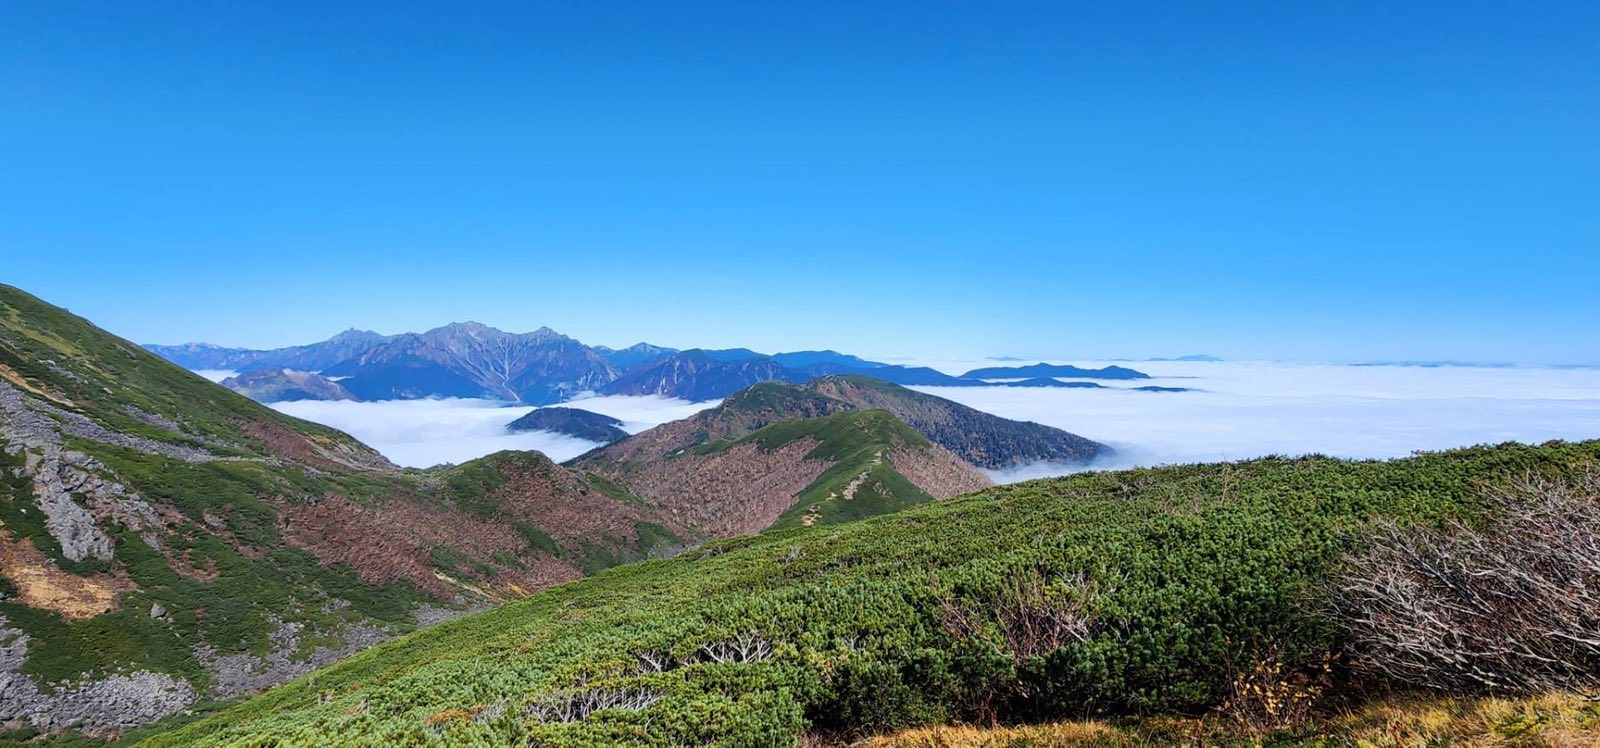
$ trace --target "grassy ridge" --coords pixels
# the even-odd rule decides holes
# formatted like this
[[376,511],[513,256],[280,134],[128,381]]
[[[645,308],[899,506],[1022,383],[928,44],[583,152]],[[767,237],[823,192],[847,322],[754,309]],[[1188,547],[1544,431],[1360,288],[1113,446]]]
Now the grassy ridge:
[[365,451],[354,439],[335,429],[284,415],[174,365],[133,344],[102,331],[88,321],[11,286],[0,284],[0,364],[32,382],[47,383],[53,394],[66,398],[72,407],[115,431],[157,440],[204,447],[220,454],[238,453],[214,443],[200,444],[132,416],[125,405],[173,419],[191,434],[204,438],[250,445],[256,440],[239,430],[242,422],[264,421],[285,426],[297,432]]
[[[771,451],[801,439],[814,439],[819,443],[805,458],[833,461],[833,465],[798,495],[794,504],[772,527],[801,527],[808,515],[815,524],[836,524],[892,512],[932,500],[931,496],[913,484],[884,460],[884,456],[898,447],[928,448],[932,445],[919,433],[885,410],[843,412],[820,418],[785,421],[768,426],[741,439],[738,443],[754,443],[764,450]],[[867,475],[850,501],[828,500],[843,495],[850,484],[863,474]]]
[[[1198,712],[1214,706],[1227,684],[1229,665],[1269,647],[1286,659],[1339,649],[1338,635],[1306,601],[1363,527],[1380,518],[1426,523],[1479,515],[1481,487],[1530,473],[1560,474],[1600,460],[1600,442],[1467,449],[1388,462],[1354,462],[1312,457],[1089,474],[1009,486],[846,525],[781,531],[711,545],[681,558],[623,567],[375,648],[187,727],[150,739],[149,745],[367,743],[405,745],[509,744],[537,738],[541,745],[677,744],[768,745],[791,743],[806,730],[870,731],[991,714],[1012,719],[1050,719],[1087,713]],[[1032,647],[1010,634],[1003,614],[1056,609],[1079,600],[1087,621],[1083,635]],[[547,721],[552,706],[605,695],[647,697],[570,722]],[[763,644],[741,656],[731,654],[740,642]]]

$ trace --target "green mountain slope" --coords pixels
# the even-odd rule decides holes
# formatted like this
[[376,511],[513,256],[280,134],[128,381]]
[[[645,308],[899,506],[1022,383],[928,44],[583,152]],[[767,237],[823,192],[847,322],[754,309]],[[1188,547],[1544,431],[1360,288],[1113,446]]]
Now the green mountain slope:
[[1339,637],[1307,594],[1323,584],[1358,530],[1380,520],[1427,522],[1479,515],[1484,488],[1531,475],[1566,474],[1600,462],[1600,442],[1467,449],[1387,462],[1354,462],[1312,457],[1091,474],[1013,485],[844,525],[774,533],[715,544],[676,559],[625,567],[414,634],[147,742],[151,746],[375,744],[388,745],[792,745],[807,731],[850,733],[956,719],[1022,720],[1097,713],[1210,710],[1224,697],[1240,662],[1289,661],[1339,649]]
[[166,362],[16,288],[0,286],[0,684],[0,725],[103,730],[150,721],[203,700],[251,692],[417,626],[669,549],[690,534],[602,479],[562,469],[536,453],[503,453],[451,468],[404,472],[344,433],[281,414]]
[[[827,460],[833,465],[797,495],[792,505],[772,526],[780,527],[834,524],[892,512],[936,498],[929,490],[947,495],[973,490],[988,483],[956,461],[947,459],[918,433],[886,411],[845,412],[822,418],[784,421],[758,430],[729,446],[752,444],[765,451],[775,451],[796,442],[807,441],[817,444],[805,457],[815,460]],[[929,455],[929,459],[946,465],[959,478],[947,486],[923,480],[929,491],[917,483],[922,474],[910,473],[913,451]]]
[[625,485],[649,506],[708,537],[744,534],[779,526],[830,524],[892,511],[937,498],[945,498],[990,485],[983,474],[936,445],[884,410],[859,410],[849,404],[781,383],[762,383],[730,396],[724,403],[689,418],[659,426],[584,455],[570,464]]
[[[287,449],[308,450],[298,457],[358,467],[383,467],[387,462],[363,445],[338,431],[277,413],[169,363],[128,342],[99,330],[87,321],[14,288],[0,286],[0,381],[59,408],[87,417],[103,429],[145,441],[141,445],[164,444],[175,457],[198,457],[203,450],[224,457],[276,455]],[[285,431],[293,433],[304,444],[273,443]],[[69,427],[89,433],[96,427],[83,424]]]
[[951,401],[867,376],[840,375],[819,378],[806,385],[807,391],[865,409],[883,409],[889,411],[934,442],[948,449],[966,461],[983,468],[999,469],[1035,462],[1086,463],[1111,454],[1112,450],[1105,445],[1063,430],[1035,423],[1009,420]]
[[1057,428],[1002,418],[941,398],[866,375],[829,375],[802,385],[766,381],[732,394],[718,406],[678,422],[663,425],[581,458],[579,462],[599,456],[610,461],[635,461],[658,459],[702,443],[738,439],[761,427],[786,419],[818,417],[851,410],[886,410],[928,439],[976,467],[998,469],[1040,461],[1083,464],[1113,453],[1110,447]]

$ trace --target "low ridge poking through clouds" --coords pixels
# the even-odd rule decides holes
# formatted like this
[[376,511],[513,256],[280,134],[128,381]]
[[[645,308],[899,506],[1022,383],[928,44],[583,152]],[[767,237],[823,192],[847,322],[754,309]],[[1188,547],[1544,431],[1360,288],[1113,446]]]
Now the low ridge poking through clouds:
[[[967,388],[921,387],[913,388],[1009,418],[1032,420],[1073,431],[1118,448],[1117,457],[1090,467],[1111,468],[1315,453],[1354,458],[1400,457],[1418,451],[1508,441],[1535,443],[1553,439],[1585,439],[1600,436],[1600,370],[1543,368],[1364,366],[1251,362],[1143,362],[1130,365],[1155,377],[1137,384],[1193,388],[1190,392],[1169,393],[1106,389],[981,387]],[[997,481],[1006,482],[1073,472],[1073,467],[1038,464],[990,473]]]
[[[505,430],[505,425],[535,409],[531,406],[506,407],[502,402],[478,399],[426,399],[363,402],[341,401],[300,401],[275,403],[270,406],[284,413],[341,429],[374,448],[395,463],[409,467],[427,467],[447,462],[458,463],[506,449],[538,450],[559,463],[597,447],[598,443],[549,432],[536,431],[513,434]],[[697,403],[655,396],[610,396],[584,398],[561,404],[618,418],[624,422],[623,429],[632,433],[712,407],[717,401]]]

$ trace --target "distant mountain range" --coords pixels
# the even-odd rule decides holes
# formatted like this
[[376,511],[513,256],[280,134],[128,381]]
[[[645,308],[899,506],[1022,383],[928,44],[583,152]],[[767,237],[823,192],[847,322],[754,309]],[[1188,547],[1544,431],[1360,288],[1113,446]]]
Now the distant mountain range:
[[1211,363],[1224,361],[1220,357],[1204,354],[1192,354],[1170,358],[1150,358],[1145,360],[1151,362],[1206,362]]
[[962,375],[962,379],[985,379],[1057,377],[1064,378],[1122,380],[1149,379],[1150,375],[1131,369],[1114,365],[1096,369],[1087,369],[1069,365],[1055,365],[1040,363],[1027,366],[989,367],[972,370]]
[[1144,373],[1118,366],[1092,369],[1044,364],[980,368],[957,377],[930,368],[894,365],[828,350],[795,351],[768,355],[744,348],[682,350],[642,343],[621,349],[587,345],[544,327],[529,333],[509,333],[478,323],[455,323],[424,332],[388,336],[368,331],[348,330],[320,343],[269,350],[250,350],[195,343],[175,346],[147,345],[149,350],[191,370],[232,370],[240,373],[225,385],[262,402],[301,399],[385,400],[436,397],[486,398],[537,405],[564,402],[583,392],[618,395],[658,395],[696,401],[715,400],[760,382],[775,381],[803,384],[824,376],[862,374],[899,385],[956,387],[989,385],[983,379],[1021,379],[1007,386],[1073,387],[1088,384],[1058,382],[1054,378],[1125,380],[1149,378]]
[[185,368],[193,370],[218,370],[244,372],[260,369],[287,369],[311,372],[320,372],[334,365],[360,356],[366,352],[393,339],[375,332],[349,329],[319,343],[268,350],[230,348],[204,343],[191,343],[172,346],[146,345],[145,348]]
[[[605,353],[546,328],[523,334],[507,333],[480,323],[455,323],[425,332],[386,336],[351,329],[323,343],[260,351],[195,344],[176,346],[146,346],[149,350],[187,368],[232,370],[247,373],[262,369],[316,372],[337,382],[354,399],[371,400],[452,397],[488,398],[543,405],[563,401],[580,392],[597,390],[619,376]],[[643,345],[610,353],[623,361],[656,355],[652,347]],[[240,390],[246,394],[272,395],[276,389]]]
[[678,352],[677,349],[656,346],[642,342],[620,350],[595,345],[594,350],[602,355],[615,371],[628,371]]

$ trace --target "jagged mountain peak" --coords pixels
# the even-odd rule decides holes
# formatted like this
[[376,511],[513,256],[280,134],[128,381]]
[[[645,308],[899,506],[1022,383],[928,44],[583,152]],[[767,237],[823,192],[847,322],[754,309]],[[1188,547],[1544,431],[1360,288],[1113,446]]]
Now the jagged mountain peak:
[[340,332],[329,338],[327,342],[351,342],[375,340],[379,340],[388,337],[371,330],[362,330],[354,327],[350,327]]
[[642,341],[622,349],[607,349],[614,353],[636,352],[645,353],[666,353],[677,352],[678,349],[650,344]]
[[494,335],[508,335],[505,332],[486,324],[474,321],[460,321],[451,323],[426,331],[423,335],[427,336],[464,335],[479,337]]
[[677,349],[640,342],[622,349],[615,349],[604,346],[595,346],[594,350],[602,355],[619,373],[628,372],[653,363],[679,352]]

